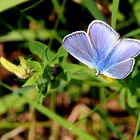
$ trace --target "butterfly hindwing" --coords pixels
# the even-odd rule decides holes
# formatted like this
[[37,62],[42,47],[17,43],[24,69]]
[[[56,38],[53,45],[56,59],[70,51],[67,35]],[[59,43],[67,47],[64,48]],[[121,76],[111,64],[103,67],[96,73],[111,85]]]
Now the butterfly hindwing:
[[135,60],[133,58],[129,58],[131,59],[128,59],[125,61],[119,63],[115,63],[117,64],[111,66],[102,73],[108,77],[110,77],[114,79],[123,79],[128,76],[131,71],[132,71]]

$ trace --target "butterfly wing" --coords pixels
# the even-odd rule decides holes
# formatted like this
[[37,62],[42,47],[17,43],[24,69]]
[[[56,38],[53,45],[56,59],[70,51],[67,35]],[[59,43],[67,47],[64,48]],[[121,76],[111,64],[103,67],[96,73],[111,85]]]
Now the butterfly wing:
[[87,34],[88,34],[92,44],[95,48],[98,54],[99,58],[99,60],[105,59],[108,54],[112,49],[119,38],[120,37],[118,33],[113,30],[113,28],[112,28],[104,22],[103,22],[99,20],[95,20],[92,22],[91,23],[88,28]]
[[118,44],[117,42],[116,44],[112,50],[109,54],[107,60],[109,65],[116,63],[117,63],[127,60],[127,59],[136,57],[140,52],[140,41],[135,39],[122,39],[118,40]]
[[134,63],[134,57],[136,57],[140,52],[140,41],[133,39],[120,39],[116,44],[108,55],[106,59],[104,64],[105,64],[103,68],[103,72],[102,73],[107,76],[111,77],[115,79],[122,79],[128,76],[128,74],[132,71]]
[[109,77],[116,79],[122,79],[126,77],[132,71],[134,63],[134,57],[138,55],[140,52],[140,41],[132,39],[119,39],[119,34],[112,29],[114,28],[112,28],[104,22],[97,20],[95,20],[89,25],[87,33],[86,33],[82,31],[78,31],[68,35],[63,39],[62,43],[63,45],[70,54],[77,59],[88,66],[96,68],[99,72]]
[[75,32],[66,36],[63,40],[62,43],[66,50],[74,57],[83,63],[91,67],[94,67],[94,69],[96,65],[95,63],[97,58],[97,54],[95,50],[92,46],[88,37],[86,33],[82,31],[79,31]]
[[132,71],[135,60],[133,58],[129,58],[131,59],[128,59],[125,61],[118,63],[114,65],[113,65],[104,71],[102,74],[106,75],[108,77],[115,79],[123,79],[128,76],[131,71]]

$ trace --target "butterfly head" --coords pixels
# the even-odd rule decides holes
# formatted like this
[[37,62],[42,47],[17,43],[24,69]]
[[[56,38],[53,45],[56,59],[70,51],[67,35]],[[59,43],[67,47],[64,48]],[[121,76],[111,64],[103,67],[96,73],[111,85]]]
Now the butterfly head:
[[98,70],[97,69],[95,75],[96,77],[100,75],[100,71]]

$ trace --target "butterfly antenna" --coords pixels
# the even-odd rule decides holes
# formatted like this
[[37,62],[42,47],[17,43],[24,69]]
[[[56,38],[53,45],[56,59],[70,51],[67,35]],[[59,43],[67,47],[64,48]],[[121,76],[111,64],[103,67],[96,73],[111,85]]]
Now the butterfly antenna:
[[96,78],[98,75],[99,77],[100,71],[97,70],[95,74]]

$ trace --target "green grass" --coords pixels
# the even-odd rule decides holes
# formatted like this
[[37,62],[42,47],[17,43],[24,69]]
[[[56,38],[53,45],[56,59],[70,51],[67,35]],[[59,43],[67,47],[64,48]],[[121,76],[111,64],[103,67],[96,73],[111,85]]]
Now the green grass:
[[139,113],[137,123],[134,136],[133,140],[136,140],[137,139],[138,131],[140,123],[140,110]]
[[115,30],[116,26],[116,23],[118,10],[119,4],[119,0],[113,0],[112,9],[111,23],[111,25]]
[[[55,139],[58,135],[52,125],[57,124],[63,128],[67,129],[70,133],[76,137],[76,140],[95,140],[102,139],[107,140],[114,136],[118,139],[127,140],[127,133],[123,131],[124,126],[123,124],[119,125],[120,121],[125,122],[125,121],[114,116],[116,123],[119,119],[119,123],[116,125],[112,120],[109,108],[115,104],[107,106],[109,102],[114,101],[122,107],[128,114],[128,118],[132,116],[136,119],[138,116],[134,136],[131,133],[133,140],[137,140],[139,132],[140,116],[139,110],[140,88],[139,82],[140,74],[138,69],[139,63],[139,56],[136,61],[134,70],[130,76],[123,80],[113,80],[105,78],[101,75],[97,77],[94,76],[95,70],[90,69],[84,65],[78,63],[69,57],[67,51],[61,46],[63,37],[73,30],[72,27],[76,28],[74,19],[70,24],[67,19],[73,11],[75,6],[87,14],[89,14],[89,21],[96,19],[105,21],[109,23],[110,22],[110,18],[107,14],[103,13],[103,9],[107,5],[107,10],[111,7],[111,26],[121,32],[128,27],[132,27],[124,33],[124,37],[132,37],[140,39],[139,18],[139,13],[138,8],[133,2],[129,3],[133,9],[129,15],[129,19],[125,19],[125,15],[119,11],[119,8],[120,0],[113,0],[112,3],[108,1],[101,5],[93,0],[82,0],[80,4],[65,0],[61,3],[57,0],[53,0],[47,3],[45,8],[51,3],[52,8],[49,14],[46,12],[45,18],[41,19],[42,14],[37,20],[30,12],[42,4],[45,0],[39,0],[41,1],[28,3],[22,6],[20,4],[24,1],[18,2],[2,2],[2,6],[0,12],[10,9],[14,6],[20,6],[23,8],[17,7],[13,8],[19,15],[16,25],[9,23],[5,17],[1,17],[0,21],[0,25],[5,29],[4,33],[0,35],[0,42],[4,44],[9,42],[10,46],[13,50],[12,46],[12,42],[17,43],[18,50],[24,54],[26,62],[32,74],[28,79],[24,80],[16,78],[14,79],[10,79],[12,82],[20,85],[18,89],[13,89],[13,87],[1,81],[0,84],[1,88],[0,107],[0,114],[4,120],[0,122],[0,138],[4,129],[6,133],[20,127],[27,129],[28,134],[27,135],[27,140],[34,139],[35,132],[35,128],[38,127],[44,128],[45,127],[49,128],[51,136]],[[33,118],[28,122],[23,123],[14,121],[19,114],[26,112],[24,107],[28,104],[30,113]],[[58,99],[64,103],[69,99],[68,114],[60,115],[57,109]],[[67,119],[79,104],[83,104],[83,108],[76,110],[79,114],[73,123],[69,122]],[[45,121],[38,121],[36,118],[36,109],[42,115],[49,119]],[[89,25],[88,24],[81,15],[81,21],[78,21],[79,26],[77,30],[81,30],[81,26],[86,27]],[[14,115],[9,115],[8,112],[12,108],[16,110]],[[67,99],[59,97],[59,94],[66,95]],[[62,103],[62,107],[60,106],[64,113],[67,112]],[[73,8],[70,14],[71,7],[67,8],[69,4],[73,4]],[[27,27],[33,24],[35,29]],[[24,26],[25,20],[30,25]],[[51,26],[49,27],[46,21],[47,19]],[[22,52],[26,48],[27,54]],[[71,18],[72,18],[78,13],[74,13]],[[50,104],[46,106],[48,99]],[[120,18],[119,15],[124,16],[124,18]],[[9,91],[6,94],[2,91]],[[7,114],[4,118],[2,114]],[[87,127],[86,123],[90,120]],[[53,16],[52,20],[49,16]],[[88,110],[84,110],[84,106]],[[86,128],[90,128],[90,134],[88,129]],[[118,14],[118,10],[119,12],[122,14]],[[3,54],[8,57],[8,55]],[[87,98],[89,102],[87,103]]]

